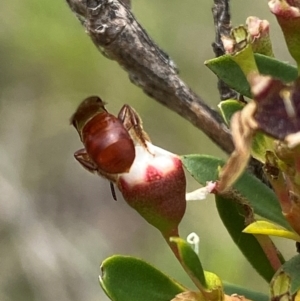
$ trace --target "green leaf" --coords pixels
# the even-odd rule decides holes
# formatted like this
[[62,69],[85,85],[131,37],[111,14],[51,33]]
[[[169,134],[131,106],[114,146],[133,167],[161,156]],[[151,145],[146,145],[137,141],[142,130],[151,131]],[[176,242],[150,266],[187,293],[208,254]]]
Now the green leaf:
[[163,301],[170,300],[180,293],[187,290],[184,287],[155,268],[142,260],[127,256],[115,255],[104,260],[101,266],[101,276],[99,277],[100,285],[109,298],[114,301]]
[[[291,230],[291,227],[284,217],[276,195],[272,190],[252,175],[245,171],[242,175],[232,187],[239,193],[242,198],[245,198],[253,209],[254,213],[275,223],[287,229]],[[199,155],[186,155],[182,156],[182,162],[188,171],[200,184],[205,185],[209,181],[214,181],[218,180],[219,168],[225,164],[224,160],[214,157],[206,155]]]
[[263,163],[267,162],[266,161],[266,152],[274,149],[274,139],[269,136],[268,136],[261,132],[257,132],[254,137],[252,142],[251,151],[251,156]]
[[[205,62],[206,66],[228,85],[233,89],[245,96],[251,98],[251,94],[250,87],[246,78],[239,66],[235,63],[229,55],[225,55],[220,57],[209,60]],[[297,68],[293,66],[270,57],[259,54],[254,54],[256,63],[258,67],[259,73],[266,75],[270,75],[283,81],[284,82],[290,82],[296,79],[298,73]]]
[[203,270],[201,263],[198,256],[191,247],[186,241],[178,237],[171,237],[169,240],[177,245],[179,255],[181,263],[184,269],[202,294],[205,300],[220,301],[224,300],[223,286],[222,282],[218,276],[213,273]]
[[233,52],[231,56],[231,59],[237,63],[243,72],[246,76],[252,72],[258,72],[258,69],[256,64],[252,47],[248,38],[247,39],[248,33],[248,31],[244,25],[241,25],[236,27],[231,30],[231,38],[233,38]]
[[198,256],[191,247],[186,241],[178,237],[171,237],[170,240],[171,242],[176,244],[178,249],[181,260],[184,265],[185,269],[188,273],[191,278],[196,278],[200,283],[203,288],[207,288],[208,286],[205,278],[204,271],[202,267],[202,265]]
[[288,274],[284,273],[280,268],[280,272],[275,275],[270,284],[270,294],[271,300],[294,300],[290,298],[290,288],[291,280]]
[[245,218],[246,214],[244,206],[232,200],[221,197],[216,195],[216,205],[221,219],[233,240],[247,259],[259,274],[268,282],[270,282],[275,272],[269,261],[267,256],[259,243],[254,236],[243,233],[242,232],[245,226]]
[[205,65],[223,81],[230,87],[235,90],[239,93],[250,98],[251,98],[251,92],[249,84],[243,72],[238,65],[238,64],[233,61],[230,55],[223,55],[223,56],[205,61]]
[[269,296],[265,294],[263,294],[259,292],[253,291],[237,285],[225,282],[223,282],[224,288],[225,293],[229,295],[236,294],[244,296],[248,299],[258,301],[269,301]]
[[242,110],[245,105],[239,101],[231,99],[228,100],[222,101],[221,101],[218,106],[220,110],[222,116],[227,125],[230,125],[230,121],[234,113],[235,113],[238,111]]
[[288,261],[282,265],[282,266],[276,274],[273,280],[277,281],[276,280],[276,278],[280,276],[279,275],[284,273],[290,277],[290,293],[293,294],[300,290],[300,272],[299,274],[300,268],[300,255],[296,255]]
[[273,223],[265,221],[256,221],[247,226],[243,231],[244,233],[253,234],[259,234],[273,236],[281,237],[294,240],[296,241],[300,241],[300,236],[294,232],[292,231],[287,230]]
[[286,83],[288,83],[294,81],[298,76],[298,72],[296,67],[292,65],[282,61],[280,61],[274,58],[260,54],[256,53],[258,54],[254,54],[256,62],[258,66],[260,73],[265,75],[269,75],[276,78],[281,80]]

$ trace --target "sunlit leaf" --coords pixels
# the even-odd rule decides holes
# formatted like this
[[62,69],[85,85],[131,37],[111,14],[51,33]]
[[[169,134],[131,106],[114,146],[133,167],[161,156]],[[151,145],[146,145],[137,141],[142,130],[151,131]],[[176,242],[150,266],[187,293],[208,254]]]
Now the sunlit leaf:
[[142,260],[136,258],[125,256],[115,255],[104,260],[101,266],[101,276],[99,277],[100,285],[109,298],[113,301],[162,301],[171,300],[177,295],[187,290],[184,287],[155,268]]
[[294,232],[287,230],[282,227],[270,222],[266,221],[257,221],[247,226],[243,231],[244,233],[253,234],[261,234],[265,235],[276,236],[291,239],[296,241],[300,241],[300,236]]
[[238,111],[242,110],[245,105],[239,101],[231,99],[227,100],[220,102],[218,106],[222,116],[227,125],[230,125],[230,121],[233,114]]
[[[255,177],[247,172],[244,172],[242,175],[233,186],[233,187],[243,199],[244,197],[253,209],[255,214],[259,215],[287,229],[292,229],[282,214],[282,212],[277,197],[273,191]],[[214,157],[206,155],[186,155],[181,157],[184,165],[189,172],[200,184],[205,185],[209,181],[216,181],[218,178],[219,168],[224,165],[224,160]]]
[[207,271],[203,271],[201,263],[198,256],[194,251],[190,245],[184,240],[178,237],[171,237],[170,241],[177,244],[178,250],[181,262],[185,270],[194,283],[200,291],[203,296],[204,296],[204,300],[218,301],[222,301],[224,297],[223,288],[222,282],[218,276],[213,273]]
[[186,270],[191,278],[196,278],[200,283],[200,284],[203,288],[207,288],[209,284],[207,284],[202,266],[202,265],[198,256],[191,247],[186,241],[178,237],[173,237],[169,240],[176,244],[178,248],[179,254],[184,265]]
[[[209,60],[205,62],[206,66],[228,85],[233,89],[245,96],[251,98],[251,94],[250,87],[245,76],[242,71],[237,64],[233,61],[229,55],[225,55],[220,57]],[[270,75],[281,80],[285,82],[290,82],[296,79],[298,73],[297,68],[293,66],[270,57],[259,54],[254,54],[257,65],[260,73],[266,75]]]
[[251,92],[250,87],[244,74],[240,68],[237,63],[235,63],[229,55],[223,55],[223,56],[205,61],[205,65],[223,81],[231,88],[243,95],[251,98]]

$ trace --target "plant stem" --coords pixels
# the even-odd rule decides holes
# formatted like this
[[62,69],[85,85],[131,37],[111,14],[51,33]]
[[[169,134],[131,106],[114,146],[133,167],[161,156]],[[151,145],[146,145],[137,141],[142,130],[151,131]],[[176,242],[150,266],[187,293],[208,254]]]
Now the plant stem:
[[[223,56],[225,52],[221,38],[223,36],[229,36],[231,29],[231,20],[230,11],[229,0],[214,0],[214,4],[212,10],[215,28],[215,41],[211,44],[216,57]],[[221,100],[232,99],[238,99],[238,94],[227,85],[223,81],[219,79],[218,82],[218,87]]]

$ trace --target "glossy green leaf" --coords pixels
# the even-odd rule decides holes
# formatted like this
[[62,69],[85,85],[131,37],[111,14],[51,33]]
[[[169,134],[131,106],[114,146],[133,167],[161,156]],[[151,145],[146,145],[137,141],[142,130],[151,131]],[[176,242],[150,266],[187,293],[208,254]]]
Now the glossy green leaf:
[[269,301],[269,296],[265,294],[263,294],[259,292],[253,291],[237,285],[225,282],[223,282],[224,288],[225,293],[229,295],[236,294],[244,296],[248,299],[258,301]]
[[184,240],[178,237],[171,237],[170,241],[177,245],[179,255],[181,263],[184,269],[194,283],[202,294],[205,300],[217,301],[221,301],[224,299],[224,295],[222,282],[218,276],[213,273],[203,270],[201,263],[198,256],[194,251],[190,245]]
[[275,272],[269,261],[267,256],[259,243],[254,236],[243,233],[242,232],[245,227],[245,219],[244,217],[246,214],[244,206],[232,200],[224,198],[220,196],[216,196],[216,205],[221,219],[227,230],[235,243],[239,248],[243,254],[259,274],[268,282],[270,282]]
[[250,98],[251,98],[251,92],[249,84],[243,72],[240,68],[237,63],[235,63],[229,55],[223,55],[223,56],[205,61],[205,65],[223,81],[230,87],[235,90],[239,93]]
[[253,234],[260,234],[264,235],[275,236],[290,239],[297,241],[300,241],[300,236],[294,232],[292,231],[287,230],[284,228],[273,223],[266,221],[257,221],[253,223],[252,223],[246,227],[243,231],[244,233]]
[[178,249],[181,260],[185,267],[185,269],[188,273],[191,278],[194,278],[198,280],[203,288],[207,288],[207,284],[202,266],[202,265],[198,256],[194,251],[190,245],[184,240],[178,237],[171,237],[170,240],[171,242],[176,244]]
[[187,290],[184,287],[155,268],[142,260],[136,258],[125,256],[115,255],[104,260],[101,266],[101,276],[99,277],[100,285],[109,298],[113,301],[163,301],[170,300],[180,293]]
[[[282,226],[287,229],[291,230],[291,227],[283,216],[277,197],[273,191],[254,176],[245,171],[242,175],[233,186],[233,187],[241,196],[247,200],[254,211],[254,213],[275,223]],[[199,155],[188,155],[182,156],[182,161],[185,167],[189,172],[200,184],[205,185],[209,181],[216,181],[218,178],[219,168],[224,165],[224,160],[214,157],[206,155]]]
[[238,111],[242,110],[245,105],[239,101],[231,99],[228,100],[222,101],[221,101],[218,106],[222,116],[224,120],[228,126],[230,125],[230,121],[234,113],[235,113]]
[[[206,66],[228,85],[233,89],[245,96],[251,98],[251,94],[250,87],[245,76],[242,71],[239,67],[232,59],[229,55],[225,55],[220,57],[209,60],[205,62]],[[284,82],[291,82],[297,78],[297,68],[284,62],[279,61],[273,58],[256,53],[254,54],[256,63],[258,67],[259,73],[266,75],[270,75],[283,81]]]
[[295,256],[285,263],[283,265],[274,277],[274,281],[279,274],[284,273],[288,275],[290,279],[290,293],[293,294],[300,290],[300,272],[299,274],[300,268],[300,255],[297,255]]

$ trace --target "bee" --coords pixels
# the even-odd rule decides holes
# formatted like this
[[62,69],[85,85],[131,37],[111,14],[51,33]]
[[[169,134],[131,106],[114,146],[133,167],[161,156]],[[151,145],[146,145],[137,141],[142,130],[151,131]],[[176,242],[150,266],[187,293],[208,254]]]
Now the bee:
[[90,96],[82,101],[75,113],[71,117],[70,121],[76,129],[85,148],[79,150],[74,153],[75,158],[84,168],[93,173],[97,173],[114,182],[117,174],[128,172],[135,159],[135,144],[134,140],[146,147],[146,141],[149,140],[147,134],[143,131],[141,119],[132,107],[125,104],[121,109],[117,117],[109,113],[105,108],[105,103],[97,96]]

